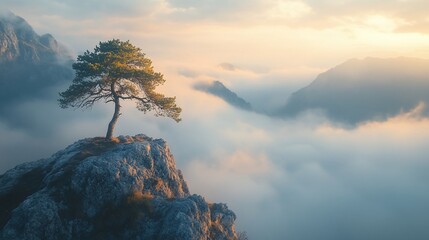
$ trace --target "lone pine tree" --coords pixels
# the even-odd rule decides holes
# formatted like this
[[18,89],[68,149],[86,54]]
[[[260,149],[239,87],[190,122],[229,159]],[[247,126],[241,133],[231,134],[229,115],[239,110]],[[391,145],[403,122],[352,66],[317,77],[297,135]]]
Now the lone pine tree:
[[113,39],[106,42],[101,42],[95,48],[93,52],[86,51],[83,55],[79,55],[76,63],[72,64],[76,74],[72,83],[66,91],[60,93],[59,103],[61,108],[66,108],[70,107],[79,108],[84,108],[91,107],[96,101],[103,100],[107,103],[114,102],[114,115],[109,123],[106,136],[106,140],[111,140],[113,136],[114,127],[121,113],[121,100],[133,100],[137,103],[137,108],[145,113],[149,111],[154,111],[156,116],[164,116],[172,118],[179,123],[180,119],[181,108],[176,105],[175,101],[175,97],[166,97],[162,94],[155,92],[155,88],[160,85],[164,84],[165,80],[162,74],[154,71],[151,60],[147,58],[140,48],[134,46],[128,41],[121,41],[117,39]]

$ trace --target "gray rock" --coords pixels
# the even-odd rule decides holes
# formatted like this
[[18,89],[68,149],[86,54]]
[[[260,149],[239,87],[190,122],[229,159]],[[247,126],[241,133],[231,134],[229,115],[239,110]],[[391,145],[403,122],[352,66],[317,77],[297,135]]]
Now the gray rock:
[[0,176],[0,239],[178,239],[188,240],[193,239],[238,239],[234,228],[235,214],[224,204],[210,204],[201,196],[191,195],[180,171],[176,167],[175,161],[165,141],[161,139],[152,139],[144,135],[119,137],[117,142],[107,142],[100,138],[84,139],[73,144],[49,158],[20,165]]

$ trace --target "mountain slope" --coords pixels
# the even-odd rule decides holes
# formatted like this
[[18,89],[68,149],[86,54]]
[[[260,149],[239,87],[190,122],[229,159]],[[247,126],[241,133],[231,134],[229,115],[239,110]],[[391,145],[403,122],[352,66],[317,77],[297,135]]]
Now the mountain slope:
[[246,101],[242,98],[240,97],[234,92],[227,88],[224,84],[219,81],[214,81],[210,83],[206,83],[202,82],[198,83],[193,87],[197,90],[205,92],[213,95],[218,97],[222,99],[229,104],[233,106],[244,110],[250,111],[253,109],[252,108],[251,104]]
[[22,18],[10,12],[0,13],[0,113],[7,114],[7,108],[10,104],[30,100],[51,97],[58,94],[55,88],[71,80],[73,76],[73,72],[71,68],[72,60],[68,51],[49,34],[39,36],[27,22]]
[[120,137],[118,143],[106,142],[100,138],[80,140],[49,158],[20,165],[0,176],[0,239],[184,239],[237,239],[234,228],[235,214],[227,208],[225,204],[209,204],[201,196],[191,195],[180,171],[176,169],[175,162],[165,141],[161,139],[154,140],[143,135],[132,137]]
[[383,59],[368,58],[361,60],[351,60],[344,63],[319,75],[310,85],[292,94],[284,108],[278,114],[285,117],[296,116],[306,111],[313,110],[322,110],[331,120],[349,125],[354,125],[368,121],[382,121],[404,112],[409,112],[420,103],[429,104],[429,60],[405,58]]
[[52,35],[48,34],[41,36],[39,36],[27,22],[22,18],[10,12],[0,14],[0,63],[13,61],[22,62],[41,62],[53,60],[57,60],[60,58],[69,57],[67,50],[56,41]]

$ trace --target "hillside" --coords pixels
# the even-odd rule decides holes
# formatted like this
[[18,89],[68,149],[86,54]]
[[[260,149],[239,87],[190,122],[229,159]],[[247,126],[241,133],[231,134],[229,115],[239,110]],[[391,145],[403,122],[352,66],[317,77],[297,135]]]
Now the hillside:
[[71,68],[72,59],[69,52],[50,34],[38,35],[28,23],[22,18],[10,12],[0,13],[0,113],[7,116],[9,105],[28,100],[51,98],[57,97],[57,93],[56,88],[69,81],[73,78],[73,72]]
[[[382,121],[402,113],[412,111],[419,103],[429,104],[429,60],[406,58],[381,59],[377,58],[367,58],[362,60],[350,60],[321,74],[309,85],[292,94],[283,108],[277,114],[284,117],[294,117],[307,111],[316,110],[322,111],[331,120],[348,125],[354,125],[369,121]],[[424,115],[428,115],[427,110]]]

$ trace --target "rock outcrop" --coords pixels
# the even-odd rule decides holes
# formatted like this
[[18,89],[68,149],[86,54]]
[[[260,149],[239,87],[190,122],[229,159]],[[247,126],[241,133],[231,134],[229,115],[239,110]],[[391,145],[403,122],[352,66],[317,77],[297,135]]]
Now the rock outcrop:
[[0,177],[0,239],[137,239],[238,239],[234,229],[235,214],[224,204],[209,204],[202,196],[191,195],[180,171],[176,169],[175,162],[165,141],[161,139],[152,139],[143,135],[138,135],[133,137],[119,137],[117,142],[107,142],[102,138],[96,138],[80,140],[49,158],[20,165],[8,171]]

